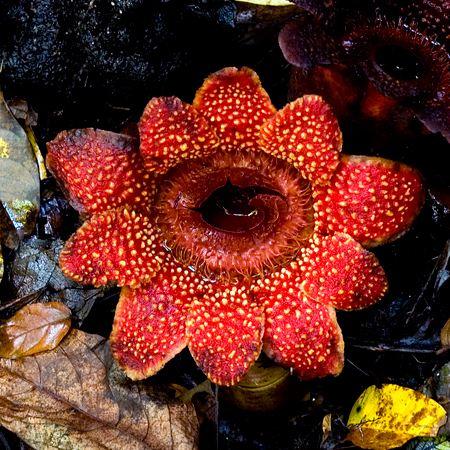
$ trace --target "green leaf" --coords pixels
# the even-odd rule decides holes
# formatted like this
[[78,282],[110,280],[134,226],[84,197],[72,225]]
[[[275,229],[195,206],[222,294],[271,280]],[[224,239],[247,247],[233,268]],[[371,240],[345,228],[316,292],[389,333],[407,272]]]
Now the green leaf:
[[411,440],[406,446],[404,450],[450,450],[450,442],[448,436],[443,435],[435,438],[419,438]]

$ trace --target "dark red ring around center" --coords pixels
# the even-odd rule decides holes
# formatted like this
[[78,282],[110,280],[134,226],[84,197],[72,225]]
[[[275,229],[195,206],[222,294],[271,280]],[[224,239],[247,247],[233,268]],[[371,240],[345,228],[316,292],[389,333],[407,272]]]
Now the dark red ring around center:
[[220,152],[204,160],[186,161],[170,171],[161,187],[157,202],[157,213],[158,223],[168,243],[178,258],[189,264],[220,275],[253,274],[261,271],[292,255],[312,233],[312,203],[309,183],[300,176],[299,172],[286,163],[260,152]]

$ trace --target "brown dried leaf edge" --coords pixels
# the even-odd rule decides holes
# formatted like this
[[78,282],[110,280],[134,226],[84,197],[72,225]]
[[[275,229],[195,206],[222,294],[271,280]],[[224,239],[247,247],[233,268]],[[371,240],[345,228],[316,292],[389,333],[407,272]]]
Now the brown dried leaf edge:
[[0,359],[0,423],[17,434],[27,443],[37,449],[128,449],[197,449],[198,421],[192,404],[184,404],[167,398],[157,389],[148,384],[130,382],[112,361],[110,350],[106,340],[99,336],[89,334],[73,329],[55,350],[15,360]]

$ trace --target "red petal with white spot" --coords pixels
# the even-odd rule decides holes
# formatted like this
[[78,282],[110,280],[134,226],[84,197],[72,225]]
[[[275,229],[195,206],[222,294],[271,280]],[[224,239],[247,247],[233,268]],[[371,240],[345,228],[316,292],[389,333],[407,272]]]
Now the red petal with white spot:
[[386,243],[400,236],[407,231],[418,214],[424,201],[424,190],[420,174],[409,166],[385,159],[361,156],[345,156],[330,181],[329,185],[317,187],[314,196],[314,205],[317,231],[324,234],[343,232],[350,235],[364,246],[371,247]]
[[342,148],[342,135],[337,120],[330,107],[319,95],[306,95],[287,105],[261,127],[260,145],[263,150],[275,156],[286,160],[292,164],[301,172],[302,176],[313,183],[324,184],[330,179],[339,162],[339,154]]
[[113,355],[129,377],[135,380],[143,379],[156,373],[171,359],[187,345],[186,328],[185,323],[191,302],[198,298],[201,286],[200,282],[194,273],[187,269],[183,268],[168,254],[165,258],[170,258],[148,285],[138,289],[123,288],[116,310],[112,333],[110,339]]
[[351,237],[345,234],[339,233],[326,237],[316,236],[312,246],[303,250],[303,255],[301,267],[303,280],[302,288],[308,298],[340,309],[349,310],[365,308],[379,301],[387,291],[388,287],[386,276],[375,255],[365,249]]
[[144,170],[143,165],[137,146],[137,141],[129,136],[101,130],[89,129],[77,129],[59,133],[54,140],[47,143],[48,152],[46,162],[51,172],[66,191],[70,201],[77,210],[84,213],[92,214],[126,205],[138,210],[147,211],[155,192],[155,180]]
[[300,277],[299,265],[294,261],[289,266],[274,273],[264,280],[260,280],[255,290],[255,295],[265,306],[266,323],[264,337],[264,350],[266,354],[277,362],[292,369],[304,380],[339,374],[344,364],[344,344],[341,332],[333,308],[308,299],[298,288]]
[[149,282],[158,270],[160,266],[161,259],[156,250],[157,234],[147,215],[142,215],[126,208],[122,208],[115,210],[109,210],[93,216],[82,225],[66,243],[59,260],[63,273],[68,277],[83,284],[91,284],[95,286],[105,285],[111,282],[115,282],[120,286],[130,286],[135,287]]
[[193,103],[195,108],[203,114],[215,130],[221,141],[221,148],[226,149],[248,148],[253,149],[259,148],[257,144],[259,131],[262,124],[276,112],[266,91],[262,87],[258,75],[252,70],[246,67],[239,69],[232,67],[228,67],[209,76],[197,93]]
[[163,174],[180,162],[189,159],[204,157],[210,154],[218,144],[217,136],[204,118],[190,105],[175,97],[160,97],[151,99],[147,105],[139,122],[140,150],[145,163],[145,167],[149,171]]
[[187,324],[190,351],[199,366],[207,375],[210,380],[221,385],[233,385],[240,381],[260,354],[264,324],[263,311],[253,300],[247,286],[243,284],[237,285],[221,285],[211,284],[208,293],[200,300],[193,303]]

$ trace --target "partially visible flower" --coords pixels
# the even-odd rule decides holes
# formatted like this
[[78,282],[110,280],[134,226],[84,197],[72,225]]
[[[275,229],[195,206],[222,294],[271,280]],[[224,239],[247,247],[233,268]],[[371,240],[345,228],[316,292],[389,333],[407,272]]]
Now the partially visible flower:
[[90,217],[66,244],[59,260],[65,274],[81,283],[99,285],[114,282],[123,287],[114,322],[111,343],[115,358],[132,379],[143,379],[157,372],[163,365],[187,345],[198,364],[212,381],[225,386],[239,382],[263,349],[277,362],[292,369],[303,379],[337,374],[342,370],[344,345],[334,308],[349,310],[364,308],[380,300],[388,288],[385,273],[374,255],[364,248],[382,244],[404,234],[418,213],[424,200],[421,176],[413,169],[392,161],[361,156],[341,156],[342,135],[331,109],[320,97],[311,95],[295,100],[277,113],[253,70],[226,68],[210,76],[197,93],[192,106],[174,97],[151,99],[139,123],[140,149],[132,138],[98,130],[75,130],[61,133],[48,146],[48,165],[77,209]]
[[347,117],[360,123],[365,121],[382,124],[381,131],[386,131],[392,143],[392,130],[403,139],[438,131],[450,141],[450,58],[448,53],[450,25],[449,19],[450,5],[442,0],[423,0],[399,1],[383,0],[363,2],[308,0],[293,0],[306,13],[286,25],[279,35],[280,46],[286,59],[295,66],[293,73],[291,91],[294,97],[306,92],[320,93],[336,110],[340,118]]

